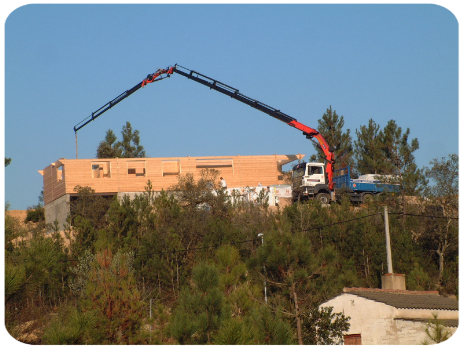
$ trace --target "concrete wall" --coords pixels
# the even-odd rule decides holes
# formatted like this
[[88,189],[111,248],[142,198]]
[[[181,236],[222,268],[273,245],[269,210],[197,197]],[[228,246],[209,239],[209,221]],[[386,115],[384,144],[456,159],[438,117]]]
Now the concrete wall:
[[[425,323],[415,320],[404,320],[398,318],[404,312],[392,306],[370,300],[351,294],[346,293],[337,297],[322,304],[323,307],[333,307],[333,313],[341,312],[350,317],[350,330],[345,334],[360,334],[362,345],[419,345],[423,343],[427,337],[424,331]],[[428,318],[434,313],[438,313],[438,318],[449,317],[450,311],[453,317],[458,316],[458,311],[432,310],[413,310],[416,315]],[[449,329],[455,331],[454,327]]]
[[48,225],[49,223],[53,224],[56,219],[59,225],[60,230],[63,230],[66,223],[66,219],[70,213],[70,194],[66,194],[45,205],[45,221]]

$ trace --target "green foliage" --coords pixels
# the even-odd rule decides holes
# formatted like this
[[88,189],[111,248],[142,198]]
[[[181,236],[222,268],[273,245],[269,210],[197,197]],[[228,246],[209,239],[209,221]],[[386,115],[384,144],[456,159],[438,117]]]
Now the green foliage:
[[[335,110],[330,106],[326,111],[318,122],[318,130],[323,136],[329,145],[333,148],[335,156],[335,170],[349,165],[353,166],[352,150],[353,152],[352,140],[349,129],[343,131],[344,123],[344,117],[337,114]],[[319,149],[315,144],[314,146],[317,152],[317,155],[310,158],[310,162],[324,162],[325,157],[323,151]]]
[[39,204],[28,209],[27,211],[27,215],[25,221],[26,222],[35,222],[33,223],[41,222],[45,221],[45,208]]
[[214,344],[221,345],[244,345],[253,344],[253,338],[252,333],[249,329],[248,323],[240,318],[229,318],[224,321],[218,331],[214,338]]
[[173,337],[181,344],[204,344],[212,342],[212,337],[217,331],[221,325],[221,321],[229,317],[229,313],[224,305],[224,296],[219,289],[219,271],[215,266],[203,263],[194,267],[192,274],[192,287],[183,291],[179,299],[179,303],[173,314],[171,329],[170,330]]
[[[3,172],[7,166],[11,163],[11,158],[8,158],[0,156],[0,172]],[[3,176],[4,175],[0,174],[0,183],[3,179]]]
[[[44,224],[22,224],[7,213],[5,217],[5,323],[10,332],[20,332],[21,324],[31,322],[43,331],[33,343],[58,344],[243,344],[338,344],[349,321],[340,314],[327,309],[318,309],[320,304],[341,291],[343,287],[379,287],[386,259],[382,200],[354,206],[345,200],[328,208],[316,201],[292,205],[276,210],[266,208],[264,195],[259,204],[231,200],[218,184],[219,171],[204,171],[199,179],[181,175],[179,183],[166,192],[154,193],[150,181],[141,195],[110,200],[96,197],[90,187],[77,187],[78,198],[72,201],[72,212],[66,232],[74,238],[66,246],[59,234],[46,232]],[[458,223],[450,217],[458,216],[457,203],[458,191],[457,158],[453,156],[448,160],[434,161],[427,173],[435,185],[428,192],[428,198],[418,204],[405,204],[401,201],[390,202],[389,221],[395,272],[407,274],[407,288],[411,290],[437,290],[450,294],[458,293]],[[397,214],[405,211],[411,215]]]
[[283,319],[280,309],[273,313],[268,307],[261,307],[252,313],[250,320],[252,323],[252,330],[254,338],[254,344],[284,345],[293,344],[294,342],[293,335],[293,331],[289,322]]
[[117,141],[117,137],[111,129],[108,130],[105,137],[105,140],[101,141],[97,149],[96,158],[145,158],[145,152],[143,147],[140,143],[140,136],[138,130],[133,130],[130,122],[126,122],[121,133],[122,135],[122,141]]
[[433,181],[433,185],[428,187],[426,191],[428,198],[423,205],[429,215],[438,217],[427,221],[417,238],[422,247],[432,252],[437,262],[439,268],[437,285],[446,291],[452,293],[456,291],[456,284],[458,283],[451,273],[446,271],[446,264],[450,265],[455,264],[458,256],[458,220],[454,219],[458,216],[459,209],[458,176],[458,155],[454,154],[450,154],[447,158],[435,159],[430,162],[432,168],[425,168],[426,176]]
[[20,292],[21,288],[25,285],[26,281],[26,276],[25,267],[22,265],[17,265],[7,262],[5,265],[5,304],[14,296]]
[[425,174],[427,178],[432,179],[434,184],[428,187],[427,194],[431,197],[449,200],[445,203],[456,203],[456,195],[458,194],[459,174],[458,165],[459,167],[459,158],[457,154],[449,154],[448,158],[434,159],[430,162],[431,168],[425,168]]
[[356,130],[357,139],[354,143],[355,155],[358,173],[369,174],[378,174],[383,172],[384,162],[384,158],[382,155],[383,146],[380,132],[380,126],[372,119],[370,119],[367,126],[361,126],[360,130]]
[[78,185],[74,189],[78,196],[71,200],[70,215],[67,221],[73,229],[73,236],[70,248],[72,257],[78,257],[87,249],[94,249],[96,241],[100,233],[99,230],[107,226],[106,218],[105,217],[112,201],[112,199],[93,194],[96,192],[90,187],[83,187]]
[[427,337],[423,343],[423,344],[427,344],[432,343],[430,344],[440,343],[445,341],[449,339],[452,335],[451,331],[443,325],[441,321],[436,313],[433,314],[433,319],[430,319],[425,325],[424,330]]
[[362,126],[356,131],[357,135],[357,139],[355,142],[355,156],[358,171],[363,174],[387,174],[396,176],[394,180],[398,179],[403,195],[419,195],[427,184],[423,170],[419,169],[415,162],[414,152],[419,149],[419,141],[415,138],[409,141],[410,129],[403,132],[402,128],[398,126],[395,120],[390,120],[382,130],[379,125],[371,118],[367,126]]
[[109,129],[106,134],[105,139],[104,141],[101,141],[97,149],[96,158],[113,158],[122,157],[122,151],[120,148],[119,144],[117,142],[117,137],[111,129]]
[[97,318],[96,328],[104,333],[104,342],[115,344],[132,344],[139,343],[142,314],[141,309],[141,294],[137,286],[135,278],[133,274],[133,254],[117,252],[114,256],[111,250],[103,250],[95,255],[95,259],[88,273],[88,277],[85,288],[85,294],[81,301],[84,309],[94,311]]
[[342,344],[344,335],[349,330],[350,324],[347,322],[351,319],[342,313],[332,313],[333,307],[322,307],[320,308],[314,308],[310,309],[305,313],[303,315],[303,340],[304,344],[313,345],[325,345]]
[[97,317],[91,312],[82,312],[72,307],[65,307],[60,309],[59,313],[53,318],[44,330],[43,339],[43,343],[49,345],[71,345],[92,344],[98,336],[94,329],[97,324]]

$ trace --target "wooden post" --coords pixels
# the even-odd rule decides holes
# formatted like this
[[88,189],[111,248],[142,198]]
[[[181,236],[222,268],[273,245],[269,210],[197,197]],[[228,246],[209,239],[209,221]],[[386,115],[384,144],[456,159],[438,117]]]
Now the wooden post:
[[76,148],[76,159],[78,159],[78,144],[77,140],[78,140],[77,136],[77,132],[75,132],[75,136]]

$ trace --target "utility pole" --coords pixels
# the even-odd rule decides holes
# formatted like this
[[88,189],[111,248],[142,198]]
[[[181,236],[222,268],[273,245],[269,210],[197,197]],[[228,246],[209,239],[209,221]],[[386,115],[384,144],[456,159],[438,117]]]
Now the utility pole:
[[384,209],[384,217],[385,225],[386,243],[387,259],[388,273],[393,275],[392,258],[390,240],[389,226],[388,213],[388,208],[385,204]]

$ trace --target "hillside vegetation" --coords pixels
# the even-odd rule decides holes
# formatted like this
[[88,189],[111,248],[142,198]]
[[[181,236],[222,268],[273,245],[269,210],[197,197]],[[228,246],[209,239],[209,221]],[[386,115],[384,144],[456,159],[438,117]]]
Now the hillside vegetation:
[[407,290],[439,290],[442,294],[457,295],[458,285],[458,192],[448,195],[429,194],[427,198],[398,196],[387,196],[366,205],[354,206],[347,201],[325,207],[316,202],[290,205],[276,210],[269,210],[264,196],[256,203],[239,202],[232,204],[218,182],[219,172],[209,171],[198,182],[188,175],[180,177],[178,185],[156,196],[147,182],[146,192],[131,200],[127,197],[109,202],[91,194],[91,188],[76,188],[80,194],[65,232],[48,232],[43,222],[23,224],[6,213],[5,238],[5,305],[6,327],[12,336],[23,342],[45,344],[243,344],[337,343],[349,326],[348,319],[340,313],[316,309],[320,303],[341,292],[343,287],[380,287],[380,276],[387,272],[383,207],[388,205],[394,272],[406,274]]

